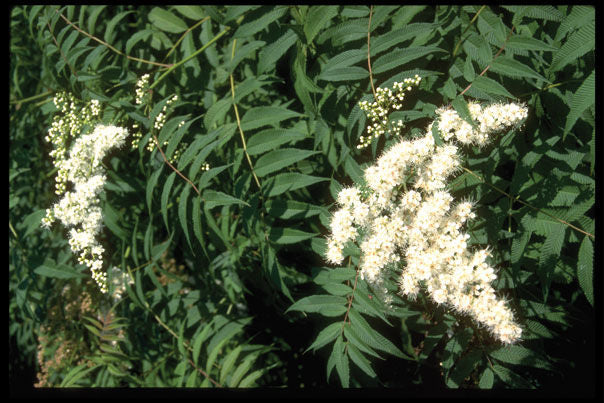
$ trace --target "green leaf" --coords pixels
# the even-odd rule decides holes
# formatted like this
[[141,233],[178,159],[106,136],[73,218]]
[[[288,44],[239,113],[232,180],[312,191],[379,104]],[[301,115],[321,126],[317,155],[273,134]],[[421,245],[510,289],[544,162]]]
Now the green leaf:
[[[383,35],[378,35],[375,37],[371,36],[371,53],[372,57],[384,51],[389,49],[393,46],[410,39],[429,33],[434,32],[434,30],[438,29],[439,24],[429,23],[411,23],[402,28],[384,33]],[[364,30],[366,37],[366,27],[365,25]]]
[[325,178],[294,172],[289,172],[276,175],[267,179],[262,184],[263,191],[267,197],[273,197],[281,194],[287,191],[291,191],[312,185],[316,183],[329,180],[329,178]]
[[307,44],[312,43],[315,37],[326,25],[326,24],[338,14],[339,6],[312,6],[310,9],[304,21],[304,32]]
[[502,75],[514,78],[532,78],[550,83],[550,81],[526,65],[516,60],[504,56],[500,56],[491,63],[491,71],[502,74]]
[[383,308],[373,299],[370,300],[367,294],[359,290],[354,294],[353,306],[361,312],[369,315],[374,317],[378,317],[390,325],[391,324],[383,313]]
[[352,288],[344,284],[334,283],[323,284],[322,288],[324,288],[329,294],[339,296],[344,296],[351,295],[352,293]]
[[292,129],[266,129],[252,136],[247,142],[247,151],[249,155],[255,155],[276,149],[283,144],[297,141],[306,138],[307,135]]
[[422,58],[424,58],[428,55],[435,52],[445,52],[444,50],[434,46],[420,46],[416,47],[410,47],[402,49],[397,49],[386,54],[378,58],[372,65],[372,74],[379,74],[401,66],[412,61]]
[[278,244],[291,244],[301,242],[305,240],[309,239],[317,235],[316,233],[310,233],[303,231],[291,228],[275,227],[271,227],[268,236],[269,241]]
[[183,16],[187,18],[199,21],[205,17],[205,14],[200,6],[173,6],[176,11],[177,11]]
[[458,114],[460,118],[461,118],[469,124],[475,128],[476,124],[472,118],[469,110],[468,105],[463,96],[464,95],[458,95],[452,102],[452,106]]
[[351,321],[351,325],[355,328],[356,332],[361,338],[361,340],[371,347],[405,359],[411,359],[403,354],[391,341],[387,339],[370,326],[366,320],[355,310],[351,309],[349,312],[349,316]]
[[494,379],[494,374],[492,370],[488,367],[486,367],[481,376],[479,382],[479,388],[482,389],[490,389],[493,387]]
[[218,355],[221,351],[222,347],[230,340],[227,338],[221,340],[215,345],[214,345],[212,349],[208,349],[208,356],[205,367],[206,371],[206,373],[210,374],[213,368],[215,362]]
[[36,268],[33,272],[37,274],[46,277],[66,279],[71,278],[83,278],[87,277],[86,275],[77,271],[73,268],[69,266],[63,265],[51,266],[49,262]]
[[282,219],[302,219],[317,215],[321,213],[321,207],[302,202],[300,202],[293,200],[285,200],[280,199],[276,200],[269,200],[264,204],[269,215]]
[[320,80],[336,82],[337,81],[356,81],[364,79],[368,77],[369,75],[368,71],[365,68],[357,66],[350,66],[352,67],[337,68],[326,71],[322,73],[316,78]]
[[339,336],[334,344],[335,362],[335,367],[341,382],[343,388],[349,388],[349,367],[348,356],[346,353],[346,347],[341,336]]
[[337,338],[340,334],[342,330],[342,323],[338,321],[333,323],[329,325],[320,332],[314,342],[306,349],[305,353],[311,349],[315,351],[319,349]]
[[233,165],[232,163],[230,164],[224,165],[216,167],[211,168],[203,173],[199,181],[198,188],[200,191],[210,184],[210,181],[219,174],[226,169]]
[[196,366],[198,363],[200,353],[203,342],[211,335],[212,325],[206,324],[203,329],[195,338],[193,342],[193,359]]
[[379,378],[375,372],[374,372],[369,361],[362,354],[353,344],[349,343],[347,346],[349,356],[356,365],[364,372],[369,376],[375,379]]
[[288,6],[277,6],[273,7],[266,7],[266,12],[262,13],[260,17],[250,22],[247,22],[239,26],[233,35],[233,38],[246,38],[251,37],[258,32],[266,28],[268,25],[282,17],[288,10]]
[[188,227],[189,220],[187,217],[187,211],[188,207],[189,195],[192,189],[192,187],[188,184],[186,184],[184,189],[180,196],[178,207],[178,215],[181,226],[186,239],[189,246],[192,249]]
[[153,191],[155,187],[157,184],[158,180],[163,168],[163,165],[155,171],[148,180],[146,184],[146,202],[150,213],[152,210],[152,205]]
[[516,98],[504,87],[496,81],[485,76],[477,76],[472,83],[473,87],[488,94],[498,95],[514,99]]
[[344,325],[344,334],[349,343],[354,345],[358,349],[363,352],[379,359],[384,359],[363,341],[363,337],[361,336],[355,331],[356,327],[352,327],[349,323]]
[[570,13],[564,19],[559,26],[554,39],[557,42],[561,41],[567,34],[576,30],[587,24],[591,21],[595,19],[595,8],[591,6],[573,5]]
[[159,7],[154,7],[148,15],[150,21],[154,25],[161,30],[166,32],[175,33],[181,33],[187,30],[188,28],[187,24],[179,17],[175,15],[171,12],[167,10],[163,9]]
[[510,345],[501,348],[490,353],[490,357],[509,364],[530,366],[549,370],[553,370],[553,366],[547,361],[539,356],[533,351],[518,345]]
[[478,350],[473,350],[465,355],[456,362],[454,368],[450,373],[447,379],[447,386],[451,388],[459,388],[463,383],[466,377],[472,372],[478,362],[479,363],[482,359],[482,351]]
[[248,371],[252,365],[258,354],[248,354],[243,361],[236,369],[233,373],[228,385],[230,388],[237,387],[242,378]]
[[276,171],[300,161],[318,153],[318,151],[312,151],[293,148],[284,148],[282,149],[274,150],[260,157],[254,166],[255,173],[258,177],[262,177]]
[[204,208],[210,209],[217,206],[231,205],[234,204],[245,205],[249,207],[248,203],[244,201],[222,192],[209,189],[206,189],[203,193],[202,197],[205,201]]
[[594,251],[593,245],[591,239],[587,236],[585,236],[581,244],[579,251],[577,267],[577,276],[580,286],[589,302],[592,306],[594,305],[593,282],[593,273]]
[[595,50],[595,19],[592,19],[578,30],[571,34],[566,42],[562,46],[559,51],[553,53],[553,57],[552,62],[549,68],[549,71],[556,72],[561,70],[570,63],[574,62],[588,52]]
[[532,37],[528,37],[516,35],[513,35],[508,41],[506,45],[507,48],[525,50],[544,51],[548,51],[553,52],[559,50],[556,47],[549,45],[542,41]]
[[431,132],[434,139],[436,145],[441,147],[444,143],[440,134],[440,131],[438,127],[439,126],[438,122],[438,118],[433,123]]
[[258,74],[262,73],[275,67],[276,63],[296,41],[297,37],[294,31],[289,28],[281,37],[264,47],[259,54],[258,61]]
[[161,197],[161,206],[160,204],[161,211],[164,221],[166,228],[169,228],[168,219],[168,204],[172,187],[176,178],[176,172],[172,172],[168,177],[168,178],[164,184]]
[[507,368],[500,365],[494,364],[492,368],[494,372],[502,381],[511,386],[515,388],[530,389],[534,389],[534,386],[525,380],[525,378],[515,373]]
[[222,123],[225,116],[228,111],[231,107],[232,103],[231,97],[227,97],[229,98],[221,99],[214,103],[207,111],[204,117],[204,124],[206,128],[211,129],[215,127],[215,125]]
[[42,219],[46,214],[45,209],[39,209],[28,215],[23,221],[25,228],[25,232],[22,237],[25,238],[32,232],[36,229],[40,228]]
[[234,55],[233,59],[230,60],[227,66],[227,72],[232,73],[241,61],[250,55],[254,55],[256,50],[267,43],[263,41],[253,41],[248,43],[237,49]]
[[268,272],[268,276],[272,283],[281,292],[292,302],[294,301],[288,288],[283,279],[283,270],[276,257],[276,253],[274,249],[267,244],[262,248],[263,256],[266,259],[263,268]]
[[328,72],[335,69],[340,69],[351,66],[359,62],[366,60],[367,56],[367,52],[360,49],[355,49],[342,52],[331,58],[324,63],[321,68],[321,74]]
[[70,370],[65,377],[61,383],[59,387],[71,387],[75,385],[77,381],[85,376],[92,371],[98,368],[98,365],[95,365],[89,368],[86,364],[82,364],[75,367]]
[[300,299],[297,301],[286,310],[285,313],[294,310],[305,312],[317,312],[321,314],[339,312],[337,315],[325,315],[327,316],[336,316],[346,313],[346,308],[347,300],[343,297],[328,295],[314,295]]
[[103,210],[103,221],[104,223],[110,231],[125,242],[128,235],[125,230],[121,228],[121,227],[118,223],[122,221],[120,215],[109,203],[105,203]]
[[269,125],[274,125],[288,119],[303,116],[303,115],[299,113],[280,106],[260,106],[249,109],[244,115],[241,120],[241,127],[244,132],[250,130]]
[[479,64],[479,66],[484,67],[490,63],[493,58],[493,56],[489,45],[484,37],[475,33],[471,33],[469,37],[464,41],[463,46],[464,52]]
[[105,42],[112,44],[114,40],[114,32],[113,32],[118,23],[127,15],[132,13],[135,11],[125,11],[118,14],[110,20],[107,24],[107,26],[104,34],[104,38]]
[[229,352],[222,363],[222,367],[220,373],[220,378],[219,383],[224,384],[226,377],[229,373],[233,367],[238,357],[242,350],[242,346],[240,345],[234,349]]
[[239,383],[238,387],[244,388],[251,387],[255,386],[255,381],[259,378],[265,373],[265,369],[260,369],[253,372],[248,375]]
[[585,110],[595,104],[595,71],[593,70],[577,90],[569,104],[570,110],[566,118],[566,122],[564,132],[565,135],[570,132],[576,122],[581,116]]

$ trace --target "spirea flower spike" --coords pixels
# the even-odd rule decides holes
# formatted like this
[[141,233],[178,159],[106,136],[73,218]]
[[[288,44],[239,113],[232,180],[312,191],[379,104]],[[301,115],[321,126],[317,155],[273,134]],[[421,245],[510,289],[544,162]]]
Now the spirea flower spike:
[[474,218],[472,203],[465,201],[456,203],[446,189],[447,180],[460,168],[459,148],[453,143],[485,145],[495,132],[521,123],[527,117],[527,107],[512,103],[492,105],[484,108],[477,104],[470,104],[469,109],[476,124],[475,128],[460,118],[454,110],[443,108],[437,110],[439,125],[445,144],[437,148],[431,133],[432,122],[423,137],[412,140],[403,140],[394,145],[371,166],[364,170],[367,189],[363,191],[357,187],[344,188],[339,194],[337,202],[341,208],[332,215],[331,234],[328,238],[326,256],[328,262],[338,265],[344,260],[343,250],[347,242],[355,240],[361,249],[360,274],[386,303],[390,303],[393,299],[384,285],[385,278],[393,273],[393,268],[403,266],[398,274],[400,293],[412,299],[423,290],[436,303],[445,305],[458,312],[467,314],[504,343],[512,343],[518,340],[522,332],[505,302],[497,297],[490,283],[496,278],[495,271],[488,263],[489,249],[469,251],[467,243],[470,236],[462,231],[467,220]]

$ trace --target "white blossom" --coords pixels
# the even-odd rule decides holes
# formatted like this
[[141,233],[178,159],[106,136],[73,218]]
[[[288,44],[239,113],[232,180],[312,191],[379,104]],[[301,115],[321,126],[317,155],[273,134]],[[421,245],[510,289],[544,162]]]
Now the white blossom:
[[[497,298],[491,284],[496,277],[495,271],[487,261],[489,249],[469,251],[468,244],[469,235],[462,231],[467,220],[475,217],[470,201],[455,202],[446,189],[447,183],[460,167],[458,147],[450,142],[455,140],[462,144],[484,145],[495,132],[519,124],[528,114],[525,106],[514,104],[497,104],[484,107],[470,102],[469,111],[476,124],[475,128],[460,118],[454,110],[447,108],[437,109],[439,129],[445,142],[443,146],[436,147],[431,131],[432,123],[423,137],[413,140],[402,140],[383,153],[375,164],[365,169],[364,175],[368,190],[365,194],[356,187],[345,188],[338,194],[337,201],[340,209],[334,212],[331,223],[331,234],[328,238],[326,258],[330,263],[341,264],[344,258],[343,248],[346,242],[355,241],[361,250],[360,273],[387,301],[391,300],[383,285],[386,277],[394,273],[391,269],[401,261],[405,262],[399,280],[400,292],[412,299],[423,289],[437,304],[445,304],[454,310],[471,316],[505,344],[517,341],[521,335],[521,329],[514,321],[513,314],[504,301]],[[388,96],[394,101],[403,98],[403,93],[379,90],[377,103],[384,102]],[[370,108],[367,103],[362,103],[362,109],[367,110],[369,117],[380,116],[380,108]]]

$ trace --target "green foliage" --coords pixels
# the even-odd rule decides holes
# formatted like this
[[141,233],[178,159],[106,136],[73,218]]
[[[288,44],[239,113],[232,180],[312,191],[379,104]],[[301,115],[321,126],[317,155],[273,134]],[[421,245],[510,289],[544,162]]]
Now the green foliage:
[[[194,6],[16,6],[10,9],[9,288],[10,381],[31,380],[22,374],[30,367],[38,373],[37,386],[86,387],[131,387],[378,386],[412,388],[557,388],[567,384],[587,394],[593,386],[594,271],[595,227],[595,8],[586,6]],[[397,278],[386,284],[394,301],[388,307],[358,275],[359,251],[353,244],[346,250],[350,259],[344,268],[326,268],[323,254],[334,200],[340,187],[363,181],[363,169],[397,138],[385,136],[364,151],[356,148],[367,121],[357,102],[373,100],[372,85],[386,87],[418,74],[423,82],[389,118],[405,120],[404,137],[423,132],[439,107],[451,103],[462,118],[471,121],[466,102],[524,102],[530,110],[525,125],[499,137],[488,148],[463,148],[465,170],[448,185],[455,197],[476,200],[477,219],[468,224],[471,246],[493,248],[492,265],[499,269],[495,288],[509,300],[523,329],[522,342],[502,347],[483,329],[422,297],[412,302],[397,295]],[[65,231],[56,226],[49,232],[38,225],[45,212],[57,199],[53,192],[56,173],[44,138],[56,111],[51,98],[64,90],[82,101],[100,100],[102,122],[128,128],[127,144],[102,161],[109,175],[102,199],[104,219],[104,270],[117,266],[127,278],[120,298],[98,293],[87,269],[72,256]],[[135,85],[144,73],[150,74],[150,87],[142,104],[135,103]],[[154,126],[161,112],[168,117],[160,130]],[[435,141],[442,141],[434,124]],[[141,140],[131,147],[136,132]]]

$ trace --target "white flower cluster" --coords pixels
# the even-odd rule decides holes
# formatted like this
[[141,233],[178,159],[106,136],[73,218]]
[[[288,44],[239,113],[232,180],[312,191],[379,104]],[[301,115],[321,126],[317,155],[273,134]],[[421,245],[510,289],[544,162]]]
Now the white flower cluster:
[[[493,268],[485,261],[489,254],[487,249],[470,252],[467,247],[468,234],[462,232],[463,224],[474,216],[471,202],[453,203],[453,198],[446,190],[447,179],[459,169],[460,163],[456,145],[449,143],[436,147],[430,127],[425,136],[411,141],[403,140],[396,144],[381,156],[375,164],[364,171],[367,187],[363,193],[358,187],[345,188],[338,195],[339,210],[334,213],[331,223],[331,235],[327,241],[326,259],[332,264],[341,264],[344,258],[343,249],[348,241],[357,241],[361,251],[360,274],[388,304],[392,299],[385,287],[385,280],[394,270],[398,262],[405,261],[399,281],[401,293],[413,299],[423,288],[437,304],[445,304],[460,312],[471,316],[504,343],[512,343],[521,336],[521,328],[514,322],[512,312],[503,301],[497,298],[490,284],[496,277]],[[527,107],[514,104],[489,106],[483,109],[475,104],[470,108],[478,123],[478,130],[462,131],[463,123],[449,110],[438,110],[442,120],[458,130],[449,130],[445,140],[455,139],[462,143],[475,142],[483,145],[489,133],[518,124],[527,116]]]
[[163,107],[160,113],[156,116],[154,126],[155,129],[160,130],[166,122],[167,116],[166,112],[169,105],[178,100],[178,95],[174,94],[166,103]]
[[411,91],[412,87],[419,85],[421,78],[417,74],[412,78],[405,78],[402,83],[394,82],[393,86],[394,92],[390,89],[377,87],[376,92],[376,100],[371,103],[364,101],[359,103],[360,109],[366,112],[371,121],[367,128],[367,136],[361,136],[357,148],[361,149],[370,145],[372,140],[387,132],[393,134],[398,134],[403,127],[403,123],[400,119],[396,122],[389,122],[388,118],[388,114],[391,108],[398,110],[402,107],[402,102],[404,99],[406,91]]
[[144,74],[137,82],[135,87],[135,91],[136,97],[135,101],[137,105],[143,104],[145,97],[147,93],[147,88],[149,81],[150,75],[148,74]]
[[61,92],[55,95],[53,101],[60,113],[54,116],[52,123],[45,140],[53,144],[53,149],[50,153],[54,164],[58,169],[58,173],[55,186],[55,193],[60,196],[66,191],[67,171],[64,165],[67,157],[67,151],[69,140],[79,134],[85,125],[90,125],[93,120],[97,119],[100,115],[100,104],[98,100],[93,100],[84,105],[79,105],[79,102],[70,94]]
[[[444,140],[447,141],[454,136],[461,144],[475,144],[479,146],[485,145],[488,141],[488,135],[514,125],[518,122],[524,120],[527,116],[528,111],[524,106],[512,103],[508,104],[495,104],[488,106],[483,110],[480,104],[471,102],[467,105],[472,119],[477,123],[475,128],[459,116],[456,111],[450,108],[440,108],[435,111],[439,116],[438,128]],[[428,130],[432,130],[430,125]]]
[[74,253],[79,253],[78,261],[90,269],[93,277],[103,293],[107,293],[107,274],[101,271],[103,266],[102,255],[104,249],[96,238],[102,230],[103,218],[98,196],[103,189],[106,178],[101,161],[108,151],[123,144],[128,133],[126,129],[114,126],[97,125],[92,133],[82,135],[76,139],[69,153],[69,159],[62,161],[59,172],[63,171],[66,179],[73,183],[73,190],[65,192],[61,200],[48,209],[42,221],[43,226],[49,228],[57,218],[66,226],[71,228],[69,234],[69,245]]

